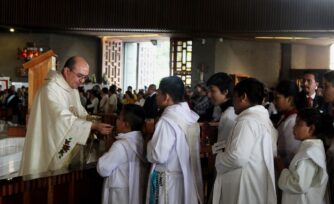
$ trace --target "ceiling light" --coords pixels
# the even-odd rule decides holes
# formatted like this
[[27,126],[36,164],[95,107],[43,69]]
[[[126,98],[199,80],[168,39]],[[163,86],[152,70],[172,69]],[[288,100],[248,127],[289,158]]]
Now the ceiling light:
[[313,38],[303,37],[296,37],[280,36],[276,37],[270,36],[257,36],[259,37],[255,37],[255,39],[273,40],[306,40],[311,39]]
[[146,38],[159,37],[159,34],[134,34],[132,35],[127,35],[111,36],[104,36],[102,37],[111,38]]

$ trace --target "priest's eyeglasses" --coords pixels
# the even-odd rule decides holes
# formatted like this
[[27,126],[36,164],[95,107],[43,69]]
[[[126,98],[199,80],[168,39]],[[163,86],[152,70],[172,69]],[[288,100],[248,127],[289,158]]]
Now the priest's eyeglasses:
[[77,73],[72,70],[70,70],[71,72],[75,74],[78,79],[79,77],[79,80],[84,80],[85,81],[88,77],[88,75],[84,75],[80,73]]

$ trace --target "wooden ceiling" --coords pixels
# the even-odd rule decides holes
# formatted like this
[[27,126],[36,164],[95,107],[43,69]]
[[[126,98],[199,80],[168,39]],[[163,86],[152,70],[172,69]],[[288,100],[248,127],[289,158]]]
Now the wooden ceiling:
[[256,36],[310,36],[312,40],[307,40],[303,43],[312,43],[325,45],[333,43],[332,36],[334,31],[334,0],[328,0],[157,0],[96,0],[92,1],[86,0],[59,0],[55,1],[35,0],[24,1],[20,0],[0,0],[0,26],[11,26],[38,31],[46,30],[50,32],[71,32],[90,35],[112,35],[116,32],[122,32],[159,33],[170,36],[178,36],[183,35],[195,37],[208,37],[252,40]]

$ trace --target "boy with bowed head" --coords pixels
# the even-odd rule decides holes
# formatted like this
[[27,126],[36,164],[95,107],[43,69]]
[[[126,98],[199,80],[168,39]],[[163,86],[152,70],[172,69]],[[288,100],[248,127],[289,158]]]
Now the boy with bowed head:
[[108,152],[103,155],[98,161],[97,168],[98,173],[105,178],[102,202],[104,204],[116,204],[120,203],[125,204],[139,204],[144,203],[144,187],[147,180],[146,174],[147,170],[146,165],[147,164],[145,156],[144,140],[141,132],[144,124],[145,118],[144,110],[138,105],[132,104],[124,105],[119,117],[116,122],[116,129],[118,133],[116,140],[111,147]]
[[164,109],[162,115],[156,125],[154,133],[151,140],[147,143],[147,158],[152,164],[149,181],[147,197],[147,203],[153,204],[158,203],[188,204],[203,203],[202,180],[199,153],[199,126],[197,122],[199,117],[195,112],[191,111],[187,103],[183,99],[185,89],[182,81],[179,77],[173,76],[162,78],[157,93],[157,103],[160,109]]

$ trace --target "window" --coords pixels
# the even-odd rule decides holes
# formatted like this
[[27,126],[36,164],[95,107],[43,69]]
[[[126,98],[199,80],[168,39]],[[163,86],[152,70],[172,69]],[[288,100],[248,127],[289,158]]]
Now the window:
[[169,49],[170,51],[169,41],[157,41],[156,45],[150,42],[128,42],[124,43],[124,80],[123,87],[125,88],[131,85],[135,89],[144,89],[144,86],[148,86],[153,83],[154,84],[159,85],[160,80],[164,77],[169,76]]
[[171,39],[171,71],[170,69],[171,75],[175,75],[180,77],[183,81],[185,85],[187,85],[191,86],[192,63],[192,41],[188,39]]
[[114,84],[118,87],[121,87],[122,83],[122,61],[123,43],[121,40],[117,40],[113,39],[103,38],[102,41],[103,48],[102,71],[102,75],[106,77],[108,81],[112,84]]

